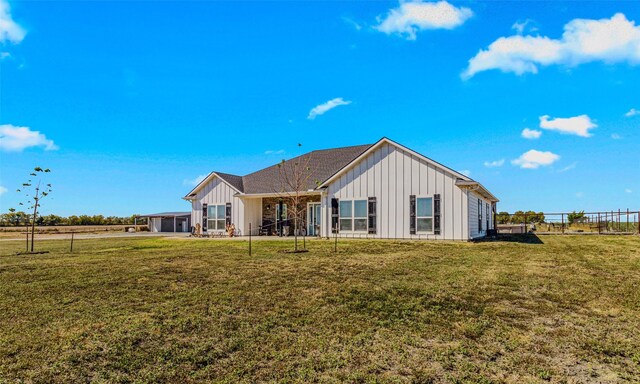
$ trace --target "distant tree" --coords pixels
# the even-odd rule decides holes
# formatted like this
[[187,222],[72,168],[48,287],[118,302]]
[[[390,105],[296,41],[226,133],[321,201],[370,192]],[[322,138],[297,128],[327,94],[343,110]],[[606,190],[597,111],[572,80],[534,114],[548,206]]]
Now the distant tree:
[[511,223],[516,223],[521,224],[525,222],[525,213],[526,212],[518,210],[520,211],[516,211],[511,217]]
[[35,226],[38,219],[38,211],[43,199],[47,197],[52,192],[52,188],[51,184],[43,182],[44,174],[50,173],[50,169],[44,169],[40,167],[35,167],[33,172],[30,173],[27,182],[23,183],[21,188],[16,191],[25,194],[25,201],[18,204],[21,205],[28,205],[27,209],[33,209],[33,213],[31,219],[31,246],[30,251],[34,252]]
[[581,222],[585,219],[586,215],[585,217],[584,211],[580,211],[580,212],[573,211],[572,213],[569,213],[568,218],[569,223],[572,224],[576,223]]
[[498,224],[506,224],[510,223],[511,218],[509,213],[502,211],[504,212],[499,212],[496,216],[496,220]]

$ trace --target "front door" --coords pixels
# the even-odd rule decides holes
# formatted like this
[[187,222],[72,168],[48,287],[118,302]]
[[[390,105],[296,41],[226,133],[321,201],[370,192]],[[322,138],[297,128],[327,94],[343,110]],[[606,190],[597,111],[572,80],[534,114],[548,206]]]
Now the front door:
[[317,236],[320,234],[321,216],[321,203],[308,203],[307,216],[307,234],[311,236]]

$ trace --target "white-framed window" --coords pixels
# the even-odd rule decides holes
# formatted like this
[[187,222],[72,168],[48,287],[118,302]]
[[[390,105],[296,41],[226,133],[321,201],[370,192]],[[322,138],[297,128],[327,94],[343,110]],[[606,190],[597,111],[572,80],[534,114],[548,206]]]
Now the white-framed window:
[[207,221],[207,230],[226,230],[225,215],[225,205],[208,205]]
[[358,231],[365,232],[368,230],[367,223],[367,202],[366,198],[361,200],[339,200],[339,219],[340,231]]
[[416,232],[433,232],[433,197],[416,197]]

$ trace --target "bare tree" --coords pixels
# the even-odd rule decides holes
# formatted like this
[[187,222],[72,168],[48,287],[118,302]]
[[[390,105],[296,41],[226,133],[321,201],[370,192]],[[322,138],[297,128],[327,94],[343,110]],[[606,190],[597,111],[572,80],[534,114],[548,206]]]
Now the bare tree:
[[[51,184],[42,185],[43,174],[52,172],[48,169],[43,169],[40,167],[35,167],[33,172],[30,173],[28,181],[22,184],[22,189],[18,189],[17,192],[24,192],[26,199],[24,203],[20,201],[19,205],[31,205],[26,209],[33,209],[33,214],[31,218],[31,245],[30,252],[34,252],[34,240],[35,226],[37,218],[38,210],[41,204],[42,199],[46,198],[52,191]],[[37,179],[37,182],[34,187],[34,181],[30,178]]]
[[[311,159],[311,155],[307,154],[288,161],[283,160],[278,164],[279,184],[276,188],[276,193],[281,199],[287,203],[287,216],[292,218],[294,222],[294,251],[298,251],[298,238],[299,226],[303,219],[306,208],[303,203],[307,195],[306,193],[309,187],[309,182],[312,176],[312,171],[310,167]],[[298,144],[299,148],[303,144]]]

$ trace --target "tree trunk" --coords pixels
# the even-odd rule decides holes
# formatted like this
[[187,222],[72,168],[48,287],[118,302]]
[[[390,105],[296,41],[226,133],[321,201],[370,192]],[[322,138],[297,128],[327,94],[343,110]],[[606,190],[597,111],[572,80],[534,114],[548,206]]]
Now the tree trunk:
[[297,240],[297,236],[298,230],[297,232],[298,222],[297,213],[295,217],[294,215],[294,251],[296,251],[297,253],[298,247]]
[[31,247],[30,251],[33,252],[34,252],[34,236],[35,226],[37,215],[37,211],[38,205],[37,198],[34,207],[34,211],[32,220],[31,239]]

